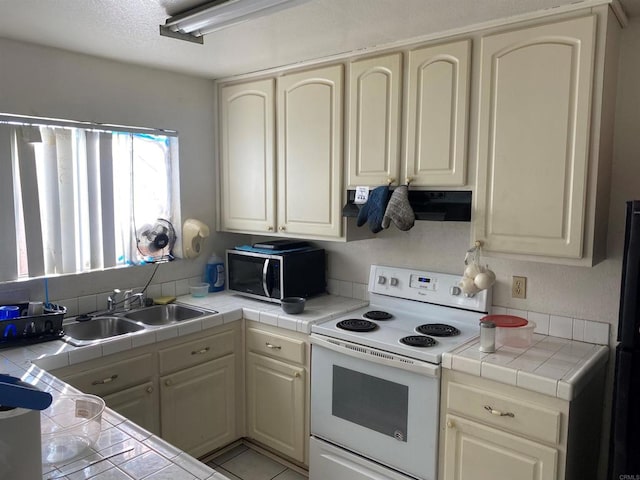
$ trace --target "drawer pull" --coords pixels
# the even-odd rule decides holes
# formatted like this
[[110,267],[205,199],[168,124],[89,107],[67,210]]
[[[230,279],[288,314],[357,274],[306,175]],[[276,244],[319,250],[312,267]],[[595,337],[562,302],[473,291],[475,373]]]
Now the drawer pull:
[[492,409],[494,408],[490,406],[485,404],[484,409],[491,413],[493,415],[499,416],[502,417],[504,416],[513,418],[514,417],[515,417],[514,413],[510,412],[502,412],[498,410]]
[[119,377],[117,376],[119,375],[115,374],[111,376],[101,380],[94,380],[92,383],[92,385],[100,385],[109,383],[113,381]]
[[206,347],[200,350],[196,350],[191,352],[191,355],[196,355],[203,354],[207,353],[210,349],[210,347]]
[[274,345],[268,342],[265,343],[265,344],[267,348],[277,350],[281,350],[282,347],[277,345]]

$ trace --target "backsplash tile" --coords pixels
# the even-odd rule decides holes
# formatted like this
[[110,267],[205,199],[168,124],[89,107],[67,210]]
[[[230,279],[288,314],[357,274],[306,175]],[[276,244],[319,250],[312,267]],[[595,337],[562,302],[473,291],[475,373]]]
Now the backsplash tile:
[[533,332],[544,335],[549,335],[550,314],[545,314],[534,312],[528,312],[528,320],[532,321],[537,325]]
[[583,341],[584,339],[585,320],[575,319],[573,319],[572,337],[574,340]]
[[586,322],[584,328],[584,342],[603,344],[609,344],[609,324],[594,322]]
[[560,316],[554,315],[550,315],[549,335],[564,338],[572,338],[573,332],[573,320],[569,317]]

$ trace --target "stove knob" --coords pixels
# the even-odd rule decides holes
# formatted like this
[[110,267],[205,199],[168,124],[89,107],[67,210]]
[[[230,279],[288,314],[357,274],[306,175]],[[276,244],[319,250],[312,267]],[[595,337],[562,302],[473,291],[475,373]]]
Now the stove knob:
[[386,283],[386,277],[385,277],[381,275],[379,276],[378,277],[378,284],[383,285]]
[[390,280],[390,285],[393,286],[397,286],[399,282],[399,280],[397,278],[393,277]]
[[462,292],[461,288],[458,286],[455,285],[450,287],[450,294],[453,296],[459,296]]

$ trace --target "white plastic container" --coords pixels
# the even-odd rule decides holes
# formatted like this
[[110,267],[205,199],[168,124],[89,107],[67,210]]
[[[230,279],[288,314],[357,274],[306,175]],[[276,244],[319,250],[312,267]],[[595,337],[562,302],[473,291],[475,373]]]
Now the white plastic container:
[[528,321],[527,325],[519,327],[496,327],[496,342],[497,346],[507,346],[521,348],[529,348],[532,344],[534,330],[536,326],[535,322],[531,321]]
[[209,292],[216,292],[224,290],[225,282],[225,271],[223,259],[215,254],[213,254],[209,259],[205,271],[204,282],[209,283]]

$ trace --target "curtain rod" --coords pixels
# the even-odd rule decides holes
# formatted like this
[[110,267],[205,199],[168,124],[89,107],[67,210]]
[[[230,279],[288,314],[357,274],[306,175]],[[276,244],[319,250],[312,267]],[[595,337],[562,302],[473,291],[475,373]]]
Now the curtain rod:
[[157,129],[151,128],[127,126],[110,124],[104,124],[92,122],[74,121],[41,117],[19,115],[0,113],[0,123],[34,126],[53,126],[71,128],[76,128],[114,132],[141,133],[141,134],[158,135],[174,137],[178,137],[178,132],[173,130]]

